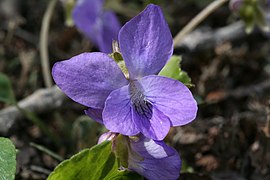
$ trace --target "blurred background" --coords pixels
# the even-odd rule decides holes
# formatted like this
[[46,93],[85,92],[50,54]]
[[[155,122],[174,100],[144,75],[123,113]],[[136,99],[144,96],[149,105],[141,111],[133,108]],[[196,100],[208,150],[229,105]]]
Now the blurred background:
[[[172,128],[165,141],[179,151],[183,163],[181,179],[196,180],[200,179],[213,180],[270,180],[270,50],[269,35],[256,27],[251,33],[246,34],[244,25],[237,12],[231,10],[227,2],[206,18],[192,33],[187,35],[182,41],[176,44],[174,54],[182,56],[181,67],[189,76],[193,85],[191,89],[199,105],[198,117],[191,124],[181,127]],[[70,13],[72,6],[67,5],[65,1],[47,0],[0,0],[0,70],[3,77],[0,78],[0,88],[4,89],[3,83],[7,77],[12,89],[10,93],[13,100],[1,100],[0,105],[0,135],[11,139],[18,151],[16,179],[45,179],[49,174],[62,160],[67,158],[84,148],[90,147],[96,144],[98,138],[106,129],[88,117],[83,112],[86,108],[65,97],[55,86],[51,87],[45,84],[42,69],[41,52],[45,50],[41,43],[42,23],[51,1],[55,1],[49,20],[49,27],[45,38],[50,70],[55,62],[66,59],[83,52],[98,51],[97,46],[74,26],[71,21]],[[209,0],[154,0],[109,0],[104,3],[104,9],[114,11],[122,25],[141,11],[149,3],[154,3],[161,6],[171,30],[173,37],[203,9],[213,1]]]

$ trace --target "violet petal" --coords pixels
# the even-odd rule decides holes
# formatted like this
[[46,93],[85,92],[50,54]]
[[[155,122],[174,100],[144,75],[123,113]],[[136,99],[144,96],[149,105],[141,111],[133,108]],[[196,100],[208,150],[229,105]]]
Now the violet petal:
[[138,128],[137,128],[135,123],[132,118],[132,108],[130,102],[130,97],[128,89],[128,86],[125,86],[121,88],[113,91],[108,97],[105,103],[105,107],[103,111],[103,122],[106,128],[113,132],[116,132],[125,135],[130,136],[138,134],[139,132]]
[[150,180],[163,179],[170,180],[174,180],[178,178],[180,173],[181,165],[181,161],[179,156],[176,150],[168,146],[162,141],[155,141],[151,139],[144,137],[141,134],[138,141],[130,140],[129,166],[129,169],[133,170],[142,175],[146,178]]
[[149,75],[157,74],[163,67],[171,56],[173,51],[173,43],[172,36],[166,21],[160,8],[161,7],[151,4],[146,7],[145,10],[125,24],[122,28],[119,33],[119,43],[121,51],[130,75],[130,79],[134,79]]
[[96,44],[97,42],[96,35],[97,23],[96,23],[102,11],[103,1],[101,0],[78,0],[74,8],[73,7],[72,15],[74,22],[77,28],[89,38],[92,42]]
[[72,17],[73,15],[74,22],[76,26],[86,37],[90,39],[92,43],[98,46],[99,50],[105,53],[112,53],[112,39],[117,40],[118,33],[120,29],[120,24],[116,16],[113,12],[103,10],[103,0],[79,0],[73,10]]
[[103,109],[105,101],[108,96],[112,91],[121,87],[127,84],[128,82],[120,69],[113,59],[110,58],[107,54],[101,53],[95,52],[97,53],[83,53],[79,55],[72,57],[71,59],[55,63],[53,67],[52,74],[54,79],[56,83],[63,92],[72,99],[77,102],[83,105],[97,109]]
[[133,120],[136,124],[142,134],[147,137],[156,140],[163,140],[168,133],[171,125],[170,122],[169,118],[166,116],[156,108],[152,106],[151,115],[152,116],[148,117],[143,115],[141,115],[135,110],[133,110]]
[[86,115],[87,115],[92,119],[101,124],[103,124],[102,115],[102,113],[103,109],[99,109],[89,108],[88,109],[84,111]]
[[190,91],[185,85],[180,82],[176,80],[165,77],[152,75],[151,76],[147,76],[141,79],[140,82],[144,90],[143,94],[145,95],[146,99],[150,101],[154,106],[170,119],[172,126],[177,126],[184,125],[190,122],[195,119],[197,111],[197,104]]
[[104,12],[102,16],[102,25],[99,33],[101,34],[97,36],[98,40],[98,46],[101,52],[110,53],[112,52],[112,40],[117,40],[119,29],[120,31],[121,26],[116,16],[113,12],[107,11],[108,12]]

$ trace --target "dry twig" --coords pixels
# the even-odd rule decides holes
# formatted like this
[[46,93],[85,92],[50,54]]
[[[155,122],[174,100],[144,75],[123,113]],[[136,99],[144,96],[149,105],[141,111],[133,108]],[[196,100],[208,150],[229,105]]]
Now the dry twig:
[[193,30],[205,19],[213,12],[229,0],[215,0],[205,8],[196,16],[177,34],[173,41],[174,41],[174,45],[176,48],[177,44],[181,43],[185,36],[191,32]]
[[185,37],[180,43],[176,44],[175,45],[175,50],[176,52],[182,49],[186,50],[189,52],[201,51],[206,50],[213,49],[217,45],[225,41],[236,41],[242,39],[248,35],[245,33],[244,24],[241,22],[236,22],[224,27],[218,29],[213,31],[214,30],[204,29],[200,29],[193,32],[186,36]]
[[[66,97],[58,87],[54,86],[52,88],[44,89],[39,90],[34,93],[28,97],[20,101],[18,104],[20,108],[36,113],[41,113],[56,109],[60,107],[67,98],[64,97]],[[10,129],[10,128],[14,126],[19,119],[23,119],[23,115],[20,110],[18,110],[15,106],[11,106],[4,109],[0,111],[0,133],[3,134],[7,134]]]

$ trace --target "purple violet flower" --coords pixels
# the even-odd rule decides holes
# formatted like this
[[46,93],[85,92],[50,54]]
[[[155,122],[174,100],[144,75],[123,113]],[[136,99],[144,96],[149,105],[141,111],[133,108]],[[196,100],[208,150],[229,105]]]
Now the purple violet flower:
[[168,146],[162,141],[157,141],[147,138],[142,135],[141,134],[137,140],[130,139],[130,145],[128,163],[128,168],[138,173],[143,176],[149,180],[158,180],[156,179],[165,180],[174,180],[179,178],[181,166],[181,161],[178,152],[173,148]]
[[78,0],[73,10],[72,14],[74,22],[76,26],[85,36],[91,40],[91,42],[97,46],[101,52],[107,53],[111,53],[112,49],[111,45],[113,40],[117,40],[117,36],[121,26],[116,16],[113,12],[109,11],[104,11],[103,8],[104,0]]
[[[159,179],[174,180],[178,178],[180,174],[181,165],[181,161],[178,152],[173,148],[168,146],[162,141],[157,141],[147,138],[141,134],[135,137],[126,137],[128,140],[126,145],[128,148],[128,167],[122,167],[123,169],[127,168],[138,173],[143,176],[149,180],[155,180]],[[107,140],[111,141],[116,138],[118,134],[110,132],[102,134],[98,143],[99,144]],[[114,142],[113,147],[115,146],[118,144]]]
[[103,123],[110,131],[122,134],[128,136],[132,136],[141,133],[148,138],[156,140],[162,140],[167,134],[171,126],[177,126],[184,125],[195,119],[197,111],[197,104],[188,88],[179,81],[165,77],[156,76],[171,56],[173,51],[173,40],[168,26],[165,20],[161,10],[158,6],[150,4],[145,10],[125,24],[121,29],[119,33],[119,43],[121,52],[129,73],[129,79],[126,79],[115,61],[106,54],[97,52],[93,53],[84,53],[76,56],[68,60],[56,63],[52,71],[53,77],[57,85],[73,100],[90,108],[86,112],[86,114],[98,121]]

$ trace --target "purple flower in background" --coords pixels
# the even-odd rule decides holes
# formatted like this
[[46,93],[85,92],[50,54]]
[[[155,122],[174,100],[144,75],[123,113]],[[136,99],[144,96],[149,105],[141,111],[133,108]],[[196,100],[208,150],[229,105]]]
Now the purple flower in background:
[[177,126],[184,125],[195,119],[197,111],[197,104],[188,88],[179,81],[157,75],[167,61],[171,56],[173,51],[173,43],[171,33],[160,8],[155,5],[148,5],[144,11],[132,19],[123,26],[119,33],[119,42],[121,52],[129,73],[129,78],[127,80],[114,60],[107,55],[102,53],[84,53],[65,61],[59,62],[54,65],[52,74],[56,83],[71,99],[90,108],[85,112],[91,117],[99,122],[103,122],[107,129],[113,132],[119,133],[124,135],[131,136],[141,133],[148,138],[156,140],[162,140],[167,134],[171,126]]
[[[178,178],[180,174],[181,165],[181,161],[179,155],[177,151],[171,147],[167,146],[163,141],[157,141],[146,138],[141,134],[137,136],[130,138],[126,137],[127,141],[125,144],[128,148],[128,159],[127,161],[128,167],[123,167],[136,172],[150,180],[164,179],[169,180],[174,180]],[[100,138],[98,143],[101,143],[107,140],[111,141],[117,137],[116,133],[108,132],[103,134]],[[114,146],[114,150],[118,144],[123,145],[123,143],[114,143],[113,148]]]
[[116,16],[113,12],[103,10],[103,0],[78,0],[72,14],[74,22],[77,28],[98,47],[101,52],[107,53],[111,53],[112,49],[111,45],[113,39],[116,40],[119,31],[121,26]]
[[230,0],[229,5],[229,6],[231,10],[236,12],[237,10],[238,12],[241,7],[243,3],[243,0]]

